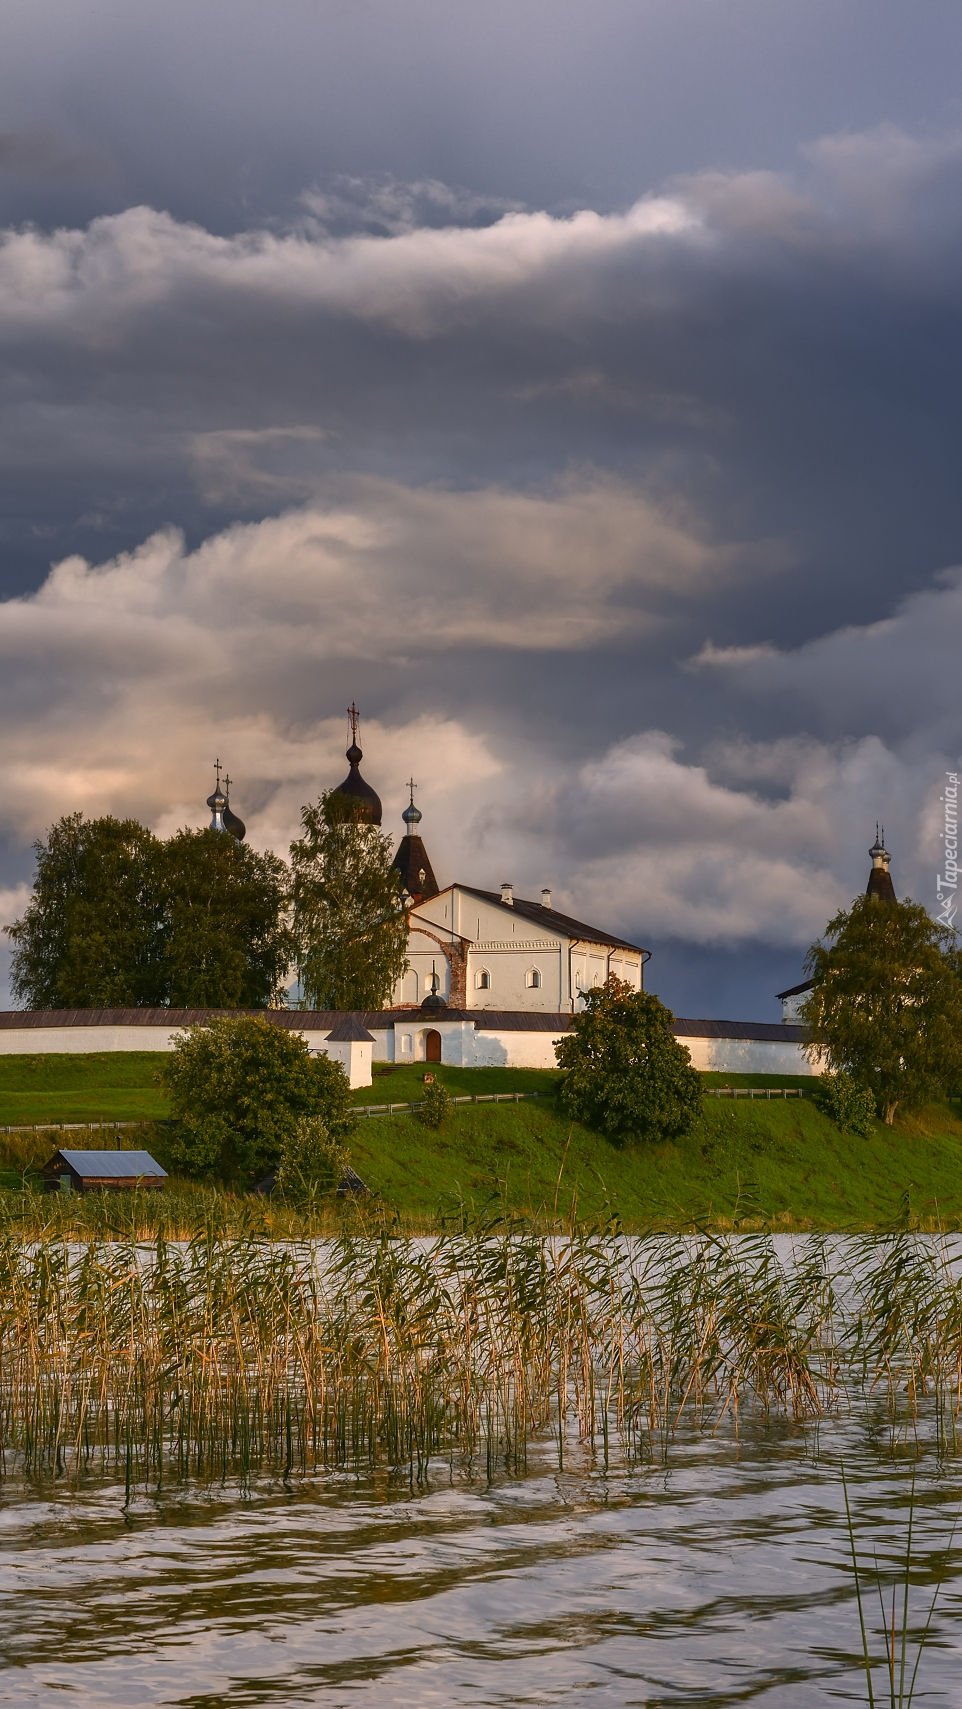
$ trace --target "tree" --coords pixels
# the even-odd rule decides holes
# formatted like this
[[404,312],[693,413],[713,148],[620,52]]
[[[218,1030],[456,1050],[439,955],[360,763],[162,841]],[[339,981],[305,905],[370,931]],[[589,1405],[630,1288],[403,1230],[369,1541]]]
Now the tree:
[[302,808],[303,835],[291,845],[292,885],[299,972],[307,1006],[321,1009],[348,1010],[380,1009],[388,1002],[395,985],[405,970],[408,929],[400,876],[393,866],[390,840],[362,818],[363,807],[339,791],[328,791],[314,805]]
[[296,1204],[311,1205],[320,1197],[336,1192],[349,1166],[349,1155],[343,1147],[331,1138],[326,1125],[320,1117],[304,1117],[299,1120],[285,1141],[277,1174],[276,1189],[284,1199]]
[[320,1117],[331,1141],[339,1145],[355,1131],[357,1119],[351,1110],[349,1081],[341,1065],[323,1056],[312,1057],[305,1039],[260,1017],[217,1017],[207,1025],[187,1029],[161,1064],[157,1078],[169,1098],[175,1126],[170,1146],[171,1160],[192,1174],[212,1175],[249,1184],[279,1164],[285,1148],[302,1118]]
[[867,1139],[873,1138],[875,1130],[875,1100],[871,1090],[857,1081],[848,1073],[825,1073],[818,1076],[812,1096],[817,1106],[843,1133],[850,1132]]
[[962,988],[954,965],[954,934],[934,922],[922,906],[861,896],[829,922],[823,939],[809,950],[805,965],[814,987],[800,1010],[800,1018],[810,1031],[809,1058],[835,1073],[847,1073],[872,1092],[878,1112],[890,1127],[900,1104],[915,1109],[939,1094],[962,1074]]
[[14,943],[12,988],[17,999],[32,1008],[109,1007],[263,1007],[277,1002],[294,953],[294,940],[287,922],[287,875],[283,863],[273,854],[261,855],[222,832],[184,830],[163,843],[138,822],[107,817],[90,821],[77,814],[61,819],[35,847],[38,859],[32,896],[24,917],[6,930]]
[[283,862],[273,853],[260,854],[231,836],[209,830],[181,830],[162,846],[159,884],[165,914],[165,999],[171,1006],[191,1008],[258,1008],[278,1005],[295,950],[293,935],[287,923],[287,873]]
[[163,972],[164,922],[157,881],[157,858],[161,845],[146,828],[131,819],[120,821],[110,816],[88,821],[79,813],[62,818],[51,828],[46,842],[35,843],[37,862],[32,898],[22,919],[6,929],[13,942],[12,985],[15,998],[32,1008],[153,1006],[164,1002]]
[[686,1133],[698,1118],[703,1094],[700,1077],[691,1064],[689,1051],[674,1039],[672,1014],[657,998],[611,976],[603,986],[586,993],[584,1011],[573,1018],[573,1030],[554,1047],[558,1061],[565,1073],[560,1092],[561,1103],[577,1119],[619,1143],[635,1137],[662,1141]]

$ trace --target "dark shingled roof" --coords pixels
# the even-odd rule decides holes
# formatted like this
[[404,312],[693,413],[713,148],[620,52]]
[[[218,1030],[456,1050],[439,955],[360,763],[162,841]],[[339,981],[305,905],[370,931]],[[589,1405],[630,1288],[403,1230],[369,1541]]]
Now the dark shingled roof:
[[[332,1040],[369,1039],[372,1030],[381,1032],[398,1024],[422,1023],[426,1020],[472,1022],[476,1030],[546,1032],[561,1032],[570,1029],[572,1017],[569,1013],[443,1008],[435,1017],[426,1016],[421,1008],[350,1012],[285,1010],[257,1011],[138,1009],[114,1010],[0,1011],[0,1029],[107,1025],[166,1026],[173,1030],[223,1016],[258,1015],[283,1029],[327,1033]],[[807,1036],[805,1028],[779,1023],[760,1023],[675,1019],[673,1028],[677,1036],[803,1042]]]
[[888,903],[895,903],[897,899],[892,878],[890,872],[883,867],[877,867],[873,866],[870,871],[866,889],[866,896]]
[[[592,943],[630,950],[643,955],[648,954],[641,947],[537,903],[515,898],[512,905],[504,904],[500,893],[489,892],[464,884],[457,884],[457,888],[468,894],[475,896],[536,924],[549,926],[569,937]],[[446,888],[453,890],[453,885]]]
[[[410,896],[415,896],[422,900],[428,899],[438,894],[439,888],[421,836],[404,834],[391,865],[399,872],[404,886]],[[422,869],[425,875],[423,883],[419,876]]]
[[[142,1026],[162,1027],[175,1031],[192,1026],[208,1024],[212,1019],[244,1016],[263,1019],[283,1029],[327,1032],[344,1022],[346,1012],[285,1009],[271,1010],[145,1008],[0,1011],[0,1030],[42,1028]],[[365,1011],[360,1017],[362,1024],[370,1024],[371,1015]]]
[[786,1042],[802,1044],[808,1041],[808,1030],[802,1026],[784,1023],[736,1022],[688,1019],[676,1017],[673,1023],[674,1034],[680,1038],[711,1038],[763,1042]]
[[63,1160],[83,1179],[112,1178],[166,1178],[166,1173],[146,1151],[112,1151],[59,1149],[45,1167],[46,1171],[58,1158]]
[[365,1026],[359,1014],[352,1012],[344,1012],[332,1028],[328,1036],[328,1042],[374,1042],[372,1035]]

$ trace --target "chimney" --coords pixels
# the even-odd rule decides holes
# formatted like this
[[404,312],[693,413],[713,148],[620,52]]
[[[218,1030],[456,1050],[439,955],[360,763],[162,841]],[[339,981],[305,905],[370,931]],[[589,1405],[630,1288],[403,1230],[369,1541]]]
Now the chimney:
[[501,887],[501,903],[508,906],[513,906],[514,899],[513,896],[513,884],[508,882],[502,882]]
[[551,905],[551,892],[550,888],[542,888],[541,893],[541,902],[543,907],[550,909]]

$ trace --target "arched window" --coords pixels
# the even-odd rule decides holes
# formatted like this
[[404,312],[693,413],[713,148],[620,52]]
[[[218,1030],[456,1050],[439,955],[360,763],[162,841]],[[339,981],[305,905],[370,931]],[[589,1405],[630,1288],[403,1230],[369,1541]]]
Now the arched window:
[[475,980],[476,989],[483,990],[488,990],[491,986],[491,977],[488,969],[481,969],[476,973]]
[[530,968],[526,975],[526,986],[530,989],[537,989],[541,987],[542,981],[541,971],[537,968]]

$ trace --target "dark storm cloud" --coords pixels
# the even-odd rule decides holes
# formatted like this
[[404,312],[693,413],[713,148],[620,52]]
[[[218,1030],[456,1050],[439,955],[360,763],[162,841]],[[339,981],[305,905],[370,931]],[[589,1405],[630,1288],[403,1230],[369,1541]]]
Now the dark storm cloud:
[[[421,769],[437,867],[495,885],[510,870],[522,893],[548,881],[575,911],[666,946],[710,946],[717,970],[748,943],[745,979],[788,983],[785,967],[864,877],[866,830],[884,809],[902,889],[925,884],[940,766],[955,763],[953,662],[962,638],[957,582],[938,573],[962,560],[956,466],[959,434],[962,144],[952,79],[957,13],[861,3],[776,10],[755,0],[502,6],[468,14],[434,4],[120,9],[112,1],[77,11],[50,5],[14,12],[0,155],[0,438],[2,587],[18,596],[0,606],[1,834],[20,847],[60,810],[136,810],[163,829],[197,816],[209,750],[230,745],[254,839],[283,848],[299,809],[342,765],[339,707],[357,693],[369,717],[366,768],[396,814],[399,778]],[[691,948],[676,953],[681,991],[690,991]]]

